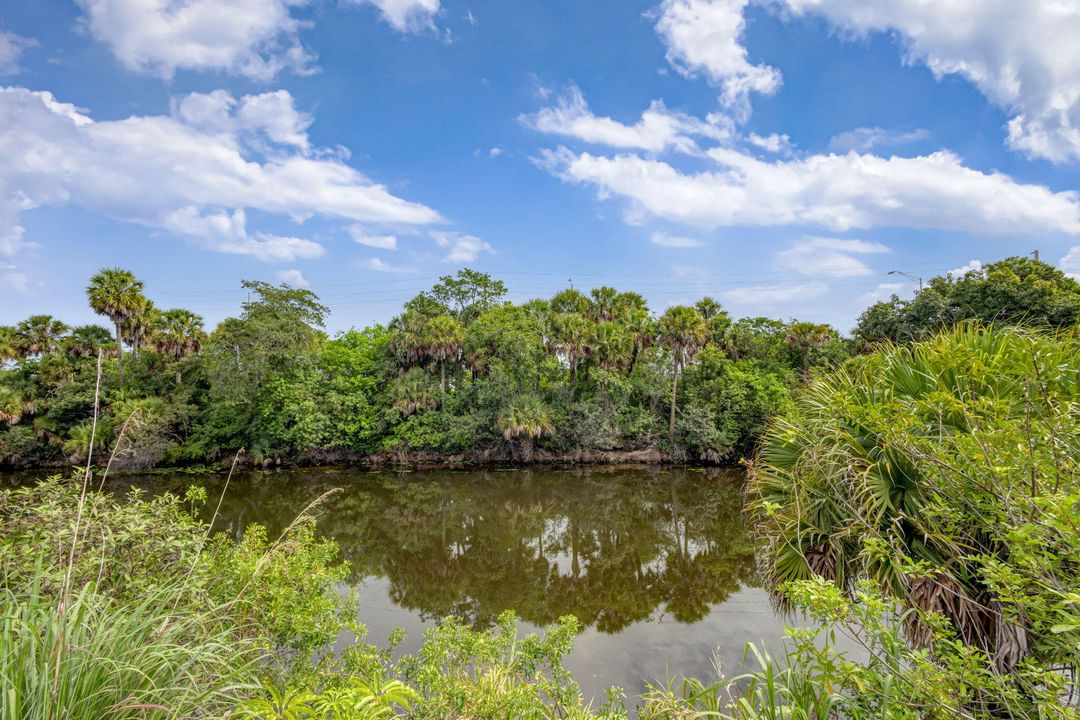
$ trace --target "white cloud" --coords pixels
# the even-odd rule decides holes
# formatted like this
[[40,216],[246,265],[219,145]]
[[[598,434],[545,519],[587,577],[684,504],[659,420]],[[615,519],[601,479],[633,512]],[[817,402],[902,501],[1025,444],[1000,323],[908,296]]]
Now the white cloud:
[[722,87],[721,101],[743,118],[749,113],[748,95],[753,92],[771,96],[781,84],[780,72],[768,65],[754,65],[749,61],[747,50],[740,42],[745,26],[743,11],[750,0],[664,0],[654,13],[657,19],[656,29],[667,46],[667,60],[686,77],[702,74],[712,83]]
[[981,261],[977,259],[973,259],[964,265],[949,271],[946,275],[950,275],[954,279],[958,279],[964,277],[968,272],[977,271],[981,271],[984,267]]
[[1058,264],[1060,269],[1066,274],[1075,279],[1080,280],[1080,244],[1070,248],[1064,257],[1062,257]]
[[688,237],[678,236],[660,232],[654,232],[650,237],[650,242],[655,245],[670,248],[690,248],[699,247],[703,244],[700,240]]
[[474,262],[481,253],[493,253],[494,249],[490,244],[474,236],[461,233],[445,232],[431,232],[432,237],[440,247],[449,247],[449,252],[443,258],[443,262],[458,263]]
[[778,134],[774,133],[767,136],[761,136],[755,133],[751,133],[747,138],[750,144],[771,153],[780,154],[790,154],[793,150],[790,138],[787,134]]
[[[973,83],[989,100],[1010,113],[1008,143],[1015,149],[1057,162],[1080,160],[1080,6],[1072,0],[952,0],[948,2],[928,2],[924,0],[778,0],[790,12],[820,14],[843,30],[860,34],[878,31],[898,33],[904,45],[906,62],[925,64],[937,77],[956,73]],[[716,22],[723,31],[730,23]]]
[[420,32],[425,30],[434,29],[433,17],[440,11],[440,0],[350,0],[351,2],[376,6],[385,21],[397,30],[403,32]]
[[303,24],[291,15],[293,8],[307,4],[307,0],[120,0],[78,0],[85,13],[85,22],[92,36],[107,45],[122,64],[132,70],[171,78],[178,69],[225,72],[267,82],[287,68],[300,73],[309,73],[313,57],[304,49],[297,36]]
[[493,159],[501,156],[504,152],[501,147],[496,146],[491,148],[488,152],[488,157]]
[[19,272],[17,266],[13,265],[0,265],[0,286],[17,292],[25,292],[29,287],[29,278],[25,273]]
[[186,125],[208,133],[230,136],[243,134],[244,139],[262,149],[261,143],[267,142],[292,146],[304,151],[309,149],[307,130],[313,121],[312,117],[296,110],[291,94],[284,90],[244,96],[239,101],[226,91],[221,89],[206,93],[191,93],[172,100],[172,114]]
[[734,149],[717,147],[706,152],[714,168],[687,174],[667,163],[633,154],[621,154],[609,157],[573,152],[565,148],[543,152],[537,162],[564,181],[593,185],[602,198],[619,197],[629,201],[628,217],[634,221],[648,215],[699,227],[811,225],[841,232],[854,228],[894,227],[931,228],[987,235],[1049,233],[1080,234],[1080,196],[1073,192],[1054,192],[1043,186],[1018,183],[1002,173],[984,173],[965,167],[957,156],[946,151],[910,158],[863,155],[812,155],[788,161],[765,162]]
[[752,286],[730,290],[721,293],[721,297],[725,302],[742,305],[786,303],[814,299],[822,296],[827,292],[828,286],[822,283],[814,283],[802,285],[764,285]]
[[321,244],[310,240],[261,232],[249,233],[246,226],[246,215],[242,208],[230,213],[223,211],[202,212],[192,205],[169,213],[163,217],[160,226],[172,232],[193,238],[199,244],[209,249],[228,254],[250,255],[264,262],[286,262],[301,258],[318,258],[326,252]]
[[830,139],[829,148],[830,152],[843,153],[851,152],[864,153],[878,146],[897,146],[919,141],[927,138],[930,134],[924,129],[918,129],[907,132],[891,131],[878,127],[861,127],[840,133]]
[[359,264],[361,268],[387,273],[408,273],[415,272],[415,269],[411,267],[397,266],[388,264],[378,258],[372,257],[360,262]]
[[782,268],[806,275],[821,275],[831,277],[849,277],[869,275],[874,272],[854,255],[887,253],[889,249],[883,244],[853,239],[842,239],[811,236],[776,254],[777,264]]
[[380,249],[393,250],[397,250],[397,237],[394,235],[372,235],[366,232],[362,225],[353,225],[348,228],[348,232],[351,238],[357,243],[366,246]]
[[0,251],[10,256],[26,245],[19,219],[20,212],[47,205],[72,204],[116,218],[197,238],[204,245],[224,252],[249,254],[267,261],[321,256],[323,249],[317,242],[247,229],[246,210],[286,217],[298,223],[312,216],[363,222],[424,225],[442,221],[435,210],[396,197],[336,157],[305,152],[304,123],[292,117],[279,124],[256,111],[245,115],[244,108],[293,107],[288,93],[243,97],[239,102],[227,94],[213,93],[177,99],[172,116],[136,116],[114,121],[95,121],[73,106],[56,101],[50,93],[0,87],[0,125],[5,128],[0,141]]
[[518,117],[525,126],[540,132],[560,135],[610,147],[658,152],[670,149],[692,153],[698,151],[694,136],[706,137],[715,140],[729,140],[733,134],[730,125],[721,115],[711,116],[708,123],[687,114],[669,111],[661,100],[655,100],[634,125],[627,125],[610,118],[597,116],[590,110],[580,89],[572,85],[559,98],[555,106],[545,108],[534,114],[524,114]]
[[0,76],[16,74],[20,71],[19,61],[24,50],[37,44],[34,40],[17,35],[13,33],[0,31]]
[[888,300],[894,295],[899,295],[908,287],[906,283],[900,282],[891,282],[887,283],[881,283],[873,290],[862,294],[856,300],[856,305],[863,307],[874,303]]
[[309,283],[299,269],[289,269],[275,272],[275,276],[278,280],[295,288],[305,288],[309,287]]

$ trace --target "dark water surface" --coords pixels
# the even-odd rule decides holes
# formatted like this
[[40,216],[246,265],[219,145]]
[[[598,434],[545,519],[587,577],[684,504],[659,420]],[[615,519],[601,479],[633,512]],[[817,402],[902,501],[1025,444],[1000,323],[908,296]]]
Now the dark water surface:
[[[718,658],[726,674],[737,674],[744,643],[753,641],[779,648],[783,627],[755,577],[752,546],[741,513],[742,473],[734,470],[642,468],[376,473],[338,467],[235,474],[230,483],[215,527],[239,535],[250,522],[266,525],[273,537],[313,500],[328,490],[341,489],[317,509],[319,532],[335,539],[352,570],[350,581],[360,590],[360,620],[368,627],[370,641],[382,643],[395,626],[408,630],[405,652],[418,648],[424,628],[451,614],[480,628],[491,626],[501,611],[515,609],[526,631],[542,627],[569,613],[578,617],[584,628],[567,663],[587,694],[600,701],[607,686],[621,685],[632,699],[650,682],[662,682],[669,674],[715,678],[714,658]],[[111,490],[123,493],[131,484],[153,492],[167,490],[180,493],[191,483],[206,487],[211,511],[222,489],[225,475],[166,474],[110,479]]]

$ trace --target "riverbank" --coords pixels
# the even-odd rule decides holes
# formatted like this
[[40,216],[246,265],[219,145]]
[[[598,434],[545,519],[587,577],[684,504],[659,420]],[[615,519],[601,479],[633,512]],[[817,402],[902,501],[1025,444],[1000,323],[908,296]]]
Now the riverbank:
[[[184,472],[192,469],[227,470],[235,463],[239,469],[289,469],[333,466],[374,471],[395,471],[481,470],[502,468],[529,469],[586,467],[655,466],[659,468],[674,467],[738,468],[742,463],[731,460],[687,458],[685,453],[669,453],[653,447],[634,450],[601,450],[581,449],[565,452],[554,452],[542,449],[534,450],[526,460],[507,451],[449,453],[426,451],[359,453],[346,450],[324,450],[310,451],[295,457],[255,458],[242,452],[203,463],[163,464],[146,467],[129,465],[122,460],[113,462],[109,472],[120,474],[156,473],[173,471]],[[79,464],[65,461],[38,462],[31,466],[0,466],[0,473],[17,474],[42,470],[61,472]]]

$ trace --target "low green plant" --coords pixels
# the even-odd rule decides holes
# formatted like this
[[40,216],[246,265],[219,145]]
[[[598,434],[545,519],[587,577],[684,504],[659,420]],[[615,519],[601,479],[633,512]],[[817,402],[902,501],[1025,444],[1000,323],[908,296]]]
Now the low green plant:
[[198,611],[174,609],[184,589],[175,582],[146,591],[139,600],[121,603],[101,593],[90,583],[63,601],[42,591],[42,576],[32,577],[29,591],[0,591],[0,717],[9,720],[78,720],[219,717],[228,712],[254,686],[254,664],[258,656],[251,644],[237,636],[234,619],[220,607]]

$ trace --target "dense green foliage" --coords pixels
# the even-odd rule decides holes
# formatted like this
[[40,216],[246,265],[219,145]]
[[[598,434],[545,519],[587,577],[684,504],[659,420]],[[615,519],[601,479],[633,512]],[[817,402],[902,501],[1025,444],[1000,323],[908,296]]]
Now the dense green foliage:
[[1080,323],[1080,284],[1053,266],[1029,258],[1013,257],[968,272],[961,276],[935,277],[911,301],[902,301],[894,295],[889,301],[875,303],[862,314],[854,333],[855,342],[863,347],[884,341],[909,341],[922,339],[962,321],[1040,327],[1045,329],[1068,328]]
[[[609,451],[649,451],[651,457],[733,463],[750,453],[767,416],[786,411],[795,388],[815,371],[835,367],[847,356],[847,344],[828,326],[756,318],[734,321],[710,298],[653,316],[641,295],[601,286],[587,295],[572,289],[516,306],[505,301],[505,285],[482,273],[464,269],[417,296],[388,325],[349,331],[329,340],[322,330],[328,311],[311,291],[259,282],[243,282],[250,295],[239,317],[228,318],[206,335],[200,317],[183,309],[158,310],[142,293],[142,284],[127,271],[106,268],[92,278],[87,294],[92,309],[111,319],[116,333],[94,326],[72,329],[48,316],[34,316],[15,327],[0,329],[0,352],[13,362],[0,372],[0,466],[85,462],[88,454],[115,445],[114,469],[227,460],[241,447],[256,461],[318,461],[375,455],[405,461],[422,458],[479,462],[590,458]],[[96,429],[92,422],[96,391],[100,410]],[[98,352],[103,382],[96,387]]]
[[837,665],[827,668],[840,687],[833,701],[851,706],[850,717],[1064,717],[1076,712],[1075,679],[1080,662],[1080,460],[1080,347],[1075,330],[1061,334],[963,325],[914,345],[887,347],[811,384],[789,416],[774,420],[751,473],[750,498],[764,544],[761,562],[764,577],[786,602],[814,610],[829,620],[870,627],[888,610],[903,619],[894,633],[878,627],[878,635],[892,641],[872,657],[882,662],[858,676]]

